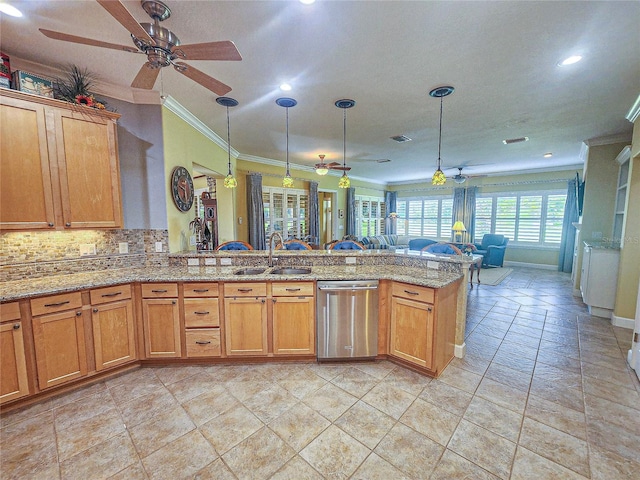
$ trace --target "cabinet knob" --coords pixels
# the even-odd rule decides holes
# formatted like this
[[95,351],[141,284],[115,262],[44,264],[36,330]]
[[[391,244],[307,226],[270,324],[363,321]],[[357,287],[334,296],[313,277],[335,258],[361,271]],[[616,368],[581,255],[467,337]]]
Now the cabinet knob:
[[174,300],[172,300],[172,304],[175,305],[177,302]]
[[16,330],[20,329],[21,327],[20,323],[17,323],[13,325],[13,329]]
[[93,313],[98,313],[99,312],[98,308],[94,308],[93,311]]
[[273,303],[276,303],[277,300],[274,298],[272,300]]
[[70,222],[66,222],[65,225],[67,227],[71,227],[71,223]]
[[82,311],[77,311],[76,314],[76,316],[82,316]]
[[432,307],[428,307],[427,310],[428,312],[432,312]]
[[265,303],[267,301],[265,299],[261,299],[261,303]]
[[49,222],[48,225],[50,227],[54,227],[54,223],[53,222]]

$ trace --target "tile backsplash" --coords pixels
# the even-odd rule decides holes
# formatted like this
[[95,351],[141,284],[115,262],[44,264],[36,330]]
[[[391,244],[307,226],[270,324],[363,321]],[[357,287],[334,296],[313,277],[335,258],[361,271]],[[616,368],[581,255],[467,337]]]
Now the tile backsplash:
[[[168,251],[168,230],[119,229],[115,230],[48,231],[10,232],[0,234],[0,280],[6,281],[40,277],[53,274],[75,273],[85,271],[151,265],[167,265],[167,253],[155,253],[156,242],[162,242],[164,252]],[[81,256],[81,246],[88,247],[95,248],[95,255]],[[120,253],[120,243],[127,243],[128,253]]]

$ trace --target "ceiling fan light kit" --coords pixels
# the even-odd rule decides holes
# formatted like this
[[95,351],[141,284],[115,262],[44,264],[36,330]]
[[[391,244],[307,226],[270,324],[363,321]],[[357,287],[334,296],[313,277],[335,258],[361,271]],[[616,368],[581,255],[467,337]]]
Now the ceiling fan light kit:
[[355,106],[355,101],[350,99],[342,99],[335,102],[336,107],[343,109],[343,164],[341,168],[344,172],[340,179],[338,183],[338,188],[350,188],[350,179],[346,173],[350,168],[346,166],[346,110]]
[[327,174],[329,170],[329,166],[324,163],[325,154],[321,154],[319,155],[320,161],[321,162],[315,165],[315,172],[319,175],[323,176]]
[[282,188],[292,188],[294,184],[293,180],[290,174],[289,157],[289,108],[293,107],[297,105],[297,101],[292,98],[283,97],[276,100],[276,104],[280,106],[285,108],[286,112],[286,172],[282,182]]
[[432,185],[439,186],[446,184],[446,177],[441,168],[441,147],[442,129],[443,97],[450,95],[454,92],[454,87],[450,86],[442,86],[434,89],[429,92],[430,97],[440,98],[440,115],[439,134],[438,155],[437,168],[432,177]]
[[238,101],[232,98],[228,97],[219,97],[215,99],[217,103],[225,107],[226,107],[227,125],[227,134],[228,156],[228,173],[223,182],[225,188],[233,188],[237,187],[237,179],[233,176],[231,168],[230,143],[230,125],[229,108],[234,107],[238,105]]

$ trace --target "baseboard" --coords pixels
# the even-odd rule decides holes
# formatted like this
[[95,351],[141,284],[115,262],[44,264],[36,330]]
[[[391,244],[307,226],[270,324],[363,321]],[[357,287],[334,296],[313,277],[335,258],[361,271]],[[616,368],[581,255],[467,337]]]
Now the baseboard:
[[635,326],[635,320],[631,318],[621,317],[617,316],[612,313],[611,316],[611,324],[614,326],[620,327],[633,330]]
[[595,306],[587,305],[587,309],[590,315],[591,315],[599,317],[612,319],[613,312],[611,309],[603,308]]
[[462,345],[457,345],[456,343],[454,350],[454,356],[460,358],[464,358],[466,354],[466,344],[464,341]]
[[539,269],[552,270],[557,270],[557,265],[538,264],[522,262],[505,261],[503,266],[516,267],[535,268]]

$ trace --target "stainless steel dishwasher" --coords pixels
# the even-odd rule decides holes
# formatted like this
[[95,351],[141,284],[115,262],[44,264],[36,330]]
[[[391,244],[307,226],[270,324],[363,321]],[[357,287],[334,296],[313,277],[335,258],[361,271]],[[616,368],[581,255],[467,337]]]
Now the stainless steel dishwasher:
[[365,358],[377,356],[378,328],[378,280],[366,280],[364,281],[317,281],[317,351],[318,359]]

